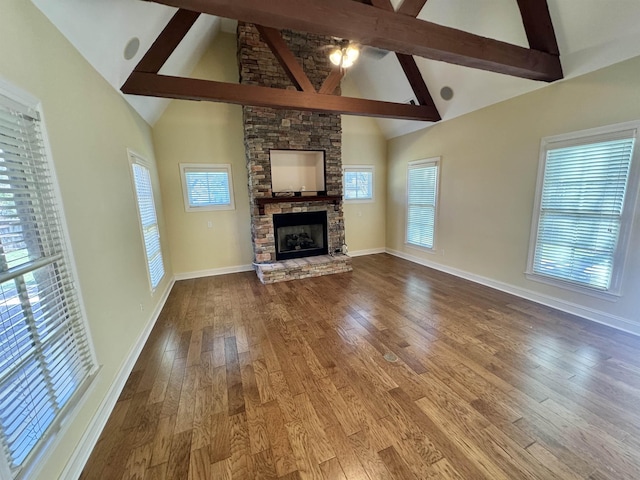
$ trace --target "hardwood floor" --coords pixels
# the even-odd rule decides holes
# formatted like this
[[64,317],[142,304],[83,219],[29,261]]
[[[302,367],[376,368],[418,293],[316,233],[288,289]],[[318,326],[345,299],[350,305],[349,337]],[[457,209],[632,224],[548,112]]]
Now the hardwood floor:
[[252,272],[177,282],[84,471],[82,479],[328,479],[637,479],[640,473],[640,339],[384,254],[353,259],[354,273],[262,286]]

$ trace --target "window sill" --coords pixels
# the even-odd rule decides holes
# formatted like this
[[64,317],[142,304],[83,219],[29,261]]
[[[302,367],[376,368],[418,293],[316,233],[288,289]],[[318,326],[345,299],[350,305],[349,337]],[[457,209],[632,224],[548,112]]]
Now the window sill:
[[195,212],[221,211],[230,210],[235,210],[235,205],[206,205],[208,206],[196,207],[191,207],[189,206],[185,207],[185,211],[190,213]]
[[567,290],[616,303],[622,295],[618,292],[608,291],[604,291],[593,289],[569,282],[545,276],[530,272],[525,272],[525,277],[529,280],[557,287],[562,289]]
[[344,203],[347,204],[353,204],[370,203],[374,203],[374,199],[372,198],[368,198],[366,199],[344,199]]

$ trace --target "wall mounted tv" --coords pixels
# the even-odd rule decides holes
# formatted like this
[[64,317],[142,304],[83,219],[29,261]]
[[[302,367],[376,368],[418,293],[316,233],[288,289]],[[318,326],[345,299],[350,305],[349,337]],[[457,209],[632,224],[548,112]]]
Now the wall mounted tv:
[[316,196],[326,195],[325,178],[325,152],[308,150],[270,150],[270,160],[272,187],[272,196]]

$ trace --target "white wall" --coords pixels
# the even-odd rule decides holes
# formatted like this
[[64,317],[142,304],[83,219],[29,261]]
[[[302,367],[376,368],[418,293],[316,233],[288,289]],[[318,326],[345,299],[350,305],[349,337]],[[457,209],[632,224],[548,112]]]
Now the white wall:
[[[65,427],[40,474],[28,478],[57,479],[77,448],[82,448],[80,441],[88,426],[115,385],[130,354],[160,303],[172,277],[170,255],[163,241],[167,274],[154,294],[150,293],[145,260],[127,154],[128,147],[154,163],[154,155],[150,128],[80,55],[32,4],[25,0],[3,0],[1,10],[2,25],[0,35],[0,77],[41,100],[55,166],[58,177],[74,255],[94,346],[101,369],[89,392],[83,400],[74,418]],[[161,233],[164,237],[162,204],[156,196]],[[157,174],[153,167],[154,188],[158,189]]]
[[[392,252],[520,294],[596,320],[640,333],[640,250],[640,222],[637,211],[625,275],[622,299],[612,302],[527,280],[525,274],[541,137],[633,120],[640,119],[640,96],[637,91],[640,74],[640,57],[586,75],[555,84],[531,93],[434,126],[425,130],[389,141],[389,177],[387,201],[387,246]],[[409,161],[442,155],[438,222],[436,234],[437,251],[433,254],[405,245],[406,191],[406,168]]]

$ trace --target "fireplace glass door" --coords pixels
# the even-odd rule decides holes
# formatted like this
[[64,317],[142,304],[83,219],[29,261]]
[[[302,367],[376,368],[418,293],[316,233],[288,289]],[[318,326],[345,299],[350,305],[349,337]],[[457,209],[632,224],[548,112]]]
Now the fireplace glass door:
[[313,212],[278,214],[273,215],[276,250],[276,260],[282,260],[328,254],[327,235],[327,215],[325,211]]

